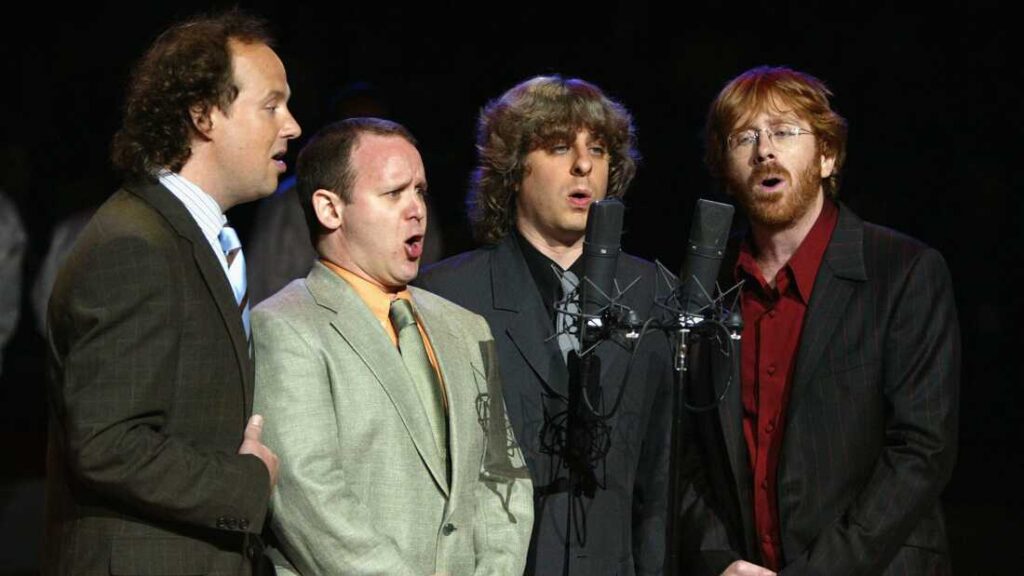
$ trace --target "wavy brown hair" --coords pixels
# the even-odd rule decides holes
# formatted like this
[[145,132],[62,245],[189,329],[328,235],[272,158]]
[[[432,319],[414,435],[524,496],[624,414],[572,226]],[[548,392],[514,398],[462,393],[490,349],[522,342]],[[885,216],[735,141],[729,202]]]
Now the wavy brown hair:
[[821,182],[827,197],[834,199],[838,197],[840,174],[846,155],[847,124],[844,118],[832,110],[829,99],[833,94],[822,81],[810,75],[784,67],[761,66],[745,71],[727,84],[710,105],[705,130],[705,161],[712,175],[721,182],[725,182],[726,159],[728,152],[728,137],[737,124],[765,110],[792,111],[809,123],[815,137],[819,153],[835,159],[832,175]]
[[580,79],[567,79],[555,75],[536,77],[520,83],[486,106],[480,114],[477,138],[478,165],[473,174],[466,203],[476,240],[486,243],[497,243],[514,227],[516,197],[524,176],[524,159],[529,152],[562,141],[571,141],[580,130],[586,129],[603,142],[610,154],[608,197],[623,197],[634,176],[639,158],[636,148],[636,136],[631,116],[625,107],[607,97],[597,86]]
[[198,133],[193,123],[191,111],[196,110],[202,115],[208,114],[215,106],[226,112],[240,91],[234,80],[229,40],[234,40],[248,44],[259,43],[270,45],[272,41],[264,21],[235,9],[218,15],[198,17],[171,27],[160,35],[133,69],[127,92],[122,125],[114,138],[112,154],[114,165],[128,178],[152,179],[162,167],[178,172],[191,156],[190,140]]

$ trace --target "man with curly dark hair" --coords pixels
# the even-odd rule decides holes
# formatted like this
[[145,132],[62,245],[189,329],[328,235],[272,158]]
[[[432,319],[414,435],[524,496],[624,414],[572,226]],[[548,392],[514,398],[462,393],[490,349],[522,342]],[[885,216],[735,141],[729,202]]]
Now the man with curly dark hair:
[[[476,235],[487,246],[438,263],[421,274],[418,284],[486,317],[496,340],[507,408],[517,438],[521,444],[535,484],[535,523],[526,573],[541,575],[661,574],[663,562],[670,417],[671,364],[668,342],[660,333],[643,337],[632,359],[628,347],[613,339],[599,344],[595,352],[601,364],[600,387],[592,396],[599,416],[586,419],[586,430],[567,430],[568,390],[573,353],[555,340],[559,301],[565,301],[562,279],[582,276],[582,248],[590,204],[609,196],[623,197],[635,173],[638,159],[632,118],[626,109],[588,81],[543,75],[520,83],[486,106],[480,116],[477,145],[479,158],[468,203]],[[614,276],[621,287],[631,286],[620,300],[644,318],[655,313],[656,270],[652,263],[621,253]],[[589,473],[569,472],[569,461],[577,457],[565,440],[576,433],[596,439],[594,450],[584,456]],[[625,390],[616,414],[608,414],[621,390]]]
[[300,129],[286,106],[290,95],[283,63],[269,46],[269,37],[261,20],[236,11],[177,24],[160,35],[137,65],[129,86],[122,128],[115,137],[114,160],[126,181],[97,211],[64,263],[53,288],[47,315],[51,380],[46,529],[42,570],[44,574],[125,573],[251,574],[262,554],[259,536],[277,473],[277,457],[260,442],[262,419],[251,414],[254,381],[243,256],[236,235],[223,214],[228,208],[272,193],[285,166],[281,159]]

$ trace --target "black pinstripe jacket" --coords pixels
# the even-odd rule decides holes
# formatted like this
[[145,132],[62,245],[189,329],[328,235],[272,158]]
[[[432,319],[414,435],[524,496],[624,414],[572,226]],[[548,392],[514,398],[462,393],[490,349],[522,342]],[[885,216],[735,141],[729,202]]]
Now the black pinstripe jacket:
[[[798,350],[779,461],[777,490],[784,566],[781,575],[929,575],[950,573],[947,539],[939,497],[950,477],[956,457],[959,384],[961,368],[959,331],[950,276],[941,254],[915,240],[882,227],[863,222],[845,206],[840,206],[839,219],[817,275]],[[737,381],[716,410],[689,416],[688,488],[681,502],[680,521],[687,574],[718,574],[732,561],[740,558],[760,564],[753,521],[752,477],[743,433],[740,387]],[[732,274],[732,263],[727,259],[722,270]]]

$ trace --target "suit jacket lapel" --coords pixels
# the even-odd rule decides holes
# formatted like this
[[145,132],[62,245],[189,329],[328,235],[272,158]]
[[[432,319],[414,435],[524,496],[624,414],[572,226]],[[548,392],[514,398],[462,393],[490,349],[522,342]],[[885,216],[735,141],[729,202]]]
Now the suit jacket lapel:
[[192,255],[218,309],[225,324],[234,348],[240,372],[243,376],[243,395],[245,406],[245,414],[250,414],[252,407],[254,372],[241,315],[233,291],[220,263],[198,225],[184,206],[172,193],[158,183],[141,183],[130,185],[126,185],[126,189],[142,198],[163,216],[179,235],[192,243]]
[[[568,390],[568,372],[556,341],[546,337],[554,334],[553,323],[545,309],[531,274],[513,236],[508,234],[497,246],[491,261],[491,278],[495,309],[511,311],[517,313],[509,322],[507,330],[511,340],[529,365],[551,389],[564,396]],[[507,386],[514,387],[518,383],[506,383]],[[538,339],[538,334],[547,335]]]
[[417,299],[418,288],[410,287],[416,307],[434,351],[440,373],[445,385],[448,405],[449,453],[451,468],[452,493],[459,489],[456,483],[460,477],[460,472],[467,466],[479,467],[479,463],[463,462],[463,433],[476,433],[479,429],[477,424],[475,387],[470,385],[474,380],[470,359],[465,348],[464,338],[458,336],[456,330],[444,315],[443,311],[434,307],[429,299],[421,298]]
[[400,353],[380,327],[378,320],[347,282],[318,261],[307,276],[307,287],[319,305],[333,312],[328,318],[331,325],[366,365],[391,399],[419,454],[443,492],[448,495],[447,474],[443,460],[433,440],[434,436],[425,411],[415,390],[415,386],[404,367]]
[[790,410],[794,409],[802,396],[800,390],[812,377],[835,330],[844,316],[847,304],[858,283],[867,280],[863,250],[863,222],[844,205],[840,205],[839,217],[817,275],[805,319],[798,352],[791,393]]

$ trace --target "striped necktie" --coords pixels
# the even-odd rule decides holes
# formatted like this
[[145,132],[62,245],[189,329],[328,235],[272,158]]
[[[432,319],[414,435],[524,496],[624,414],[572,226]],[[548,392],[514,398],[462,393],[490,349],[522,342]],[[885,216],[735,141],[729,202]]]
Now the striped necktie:
[[579,352],[580,348],[579,335],[579,324],[583,321],[580,315],[579,303],[578,278],[575,273],[569,270],[561,271],[559,278],[562,291],[562,299],[555,303],[556,311],[556,326],[555,330],[559,347],[562,353],[563,359],[567,362],[569,352],[574,351]]
[[228,265],[228,276],[242,320],[251,354],[251,334],[245,260],[237,234],[231,226],[225,224],[218,237]]

